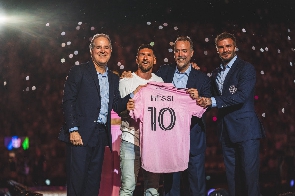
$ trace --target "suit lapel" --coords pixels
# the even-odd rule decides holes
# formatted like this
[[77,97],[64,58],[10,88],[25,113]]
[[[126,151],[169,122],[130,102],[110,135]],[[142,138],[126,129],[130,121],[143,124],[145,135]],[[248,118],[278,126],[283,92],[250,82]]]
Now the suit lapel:
[[173,82],[174,72],[175,74],[176,65],[171,65],[172,69],[168,69],[167,73],[168,71],[167,76],[167,82],[173,83],[171,82]]
[[87,70],[91,77],[96,87],[98,95],[99,93],[100,95],[100,89],[99,82],[97,74],[97,70],[96,72],[94,65],[92,61],[90,61],[87,66]]
[[193,88],[195,83],[197,82],[195,81],[199,78],[196,76],[196,72],[198,72],[193,68],[191,68],[190,75],[189,73],[188,80],[186,86],[186,88]]
[[113,77],[114,77],[111,71],[109,69],[108,71],[108,77],[109,87],[109,108],[111,108],[110,102],[111,103],[112,101],[110,99],[114,97],[112,96],[111,95],[115,94],[113,93],[114,91],[114,81]]
[[223,86],[223,90],[222,94],[226,93],[224,92],[227,91],[229,84],[228,84],[233,74],[237,68],[239,63],[239,59],[237,58],[227,74],[225,79],[224,82]]

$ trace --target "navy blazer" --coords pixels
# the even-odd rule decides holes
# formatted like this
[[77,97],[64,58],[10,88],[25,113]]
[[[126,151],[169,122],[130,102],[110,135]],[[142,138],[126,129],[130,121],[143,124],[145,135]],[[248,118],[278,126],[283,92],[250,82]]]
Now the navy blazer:
[[[61,141],[69,142],[69,129],[74,127],[78,127],[78,131],[82,138],[83,145],[87,145],[88,142],[96,125],[100,110],[101,106],[100,86],[98,77],[97,72],[94,65],[92,61],[87,62],[87,63],[75,66],[72,67],[65,83],[64,91],[63,104],[63,108],[65,119],[65,125],[60,133],[59,138]],[[126,109],[127,102],[130,98],[129,95],[123,98],[121,98],[119,91],[119,77],[115,74],[108,70],[109,92],[109,100],[107,121],[106,126],[107,126],[108,144],[112,150],[112,139],[110,130],[111,124],[111,118],[110,114],[112,109],[118,113]]]
[[[205,121],[205,115],[203,115],[202,118],[198,118],[193,116],[191,120],[190,141],[190,153],[193,155],[197,155],[204,152],[206,148]],[[186,88],[194,88],[198,90],[200,96],[205,97],[211,97],[211,91],[210,78],[205,74],[198,70],[196,70],[192,68],[188,78]],[[174,75],[176,68],[176,64],[172,64],[168,65],[165,65],[161,66],[159,70],[155,73],[162,78],[165,83],[172,83]]]
[[254,107],[254,94],[256,79],[256,72],[253,65],[238,58],[237,58],[226,76],[223,86],[222,94],[219,92],[217,83],[216,82],[216,78],[221,69],[220,67],[216,69],[212,73],[212,89],[216,102],[218,109],[218,132],[220,139],[223,131],[227,132],[229,137],[232,142],[240,142],[245,141],[251,139],[256,139],[261,138],[265,136],[263,128],[255,112]]

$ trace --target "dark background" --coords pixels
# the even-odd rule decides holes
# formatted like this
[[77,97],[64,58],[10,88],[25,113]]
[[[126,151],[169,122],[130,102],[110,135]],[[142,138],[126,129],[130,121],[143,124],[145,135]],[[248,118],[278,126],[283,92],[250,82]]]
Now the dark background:
[[[256,111],[266,130],[267,138],[261,141],[261,191],[263,195],[276,195],[283,192],[295,190],[292,181],[295,177],[294,158],[295,136],[294,121],[295,51],[295,0],[271,1],[254,0],[246,1],[219,0],[197,1],[156,1],[116,0],[104,1],[76,0],[72,1],[2,0],[0,4],[0,14],[18,17],[14,20],[0,25],[0,151],[0,186],[4,188],[6,179],[14,179],[28,186],[45,186],[45,179],[50,179],[52,186],[65,186],[64,144],[57,140],[59,129],[63,123],[63,118],[61,104],[65,79],[71,66],[89,60],[89,40],[95,33],[105,33],[111,35],[113,51],[109,65],[110,69],[119,71],[136,69],[135,56],[139,45],[153,42],[157,59],[156,71],[161,64],[174,62],[171,43],[180,35],[186,35],[192,37],[195,52],[192,59],[200,66],[203,72],[209,73],[219,65],[220,61],[214,45],[214,37],[225,30],[237,36],[238,55],[255,66],[257,71],[256,98],[255,103]],[[224,168],[220,146],[215,134],[216,122],[212,120],[217,110],[211,110],[207,115],[207,143],[206,160],[207,188],[226,187]],[[25,151],[21,149],[8,152],[4,145],[4,137],[15,135],[30,137],[30,148]],[[124,69],[120,69],[118,63],[124,65]],[[66,60],[63,64],[60,59]]]

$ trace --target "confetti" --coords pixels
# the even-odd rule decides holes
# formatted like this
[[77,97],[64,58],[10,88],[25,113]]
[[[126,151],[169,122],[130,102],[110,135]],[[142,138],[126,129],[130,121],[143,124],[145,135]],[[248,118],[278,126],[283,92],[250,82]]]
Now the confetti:
[[172,46],[174,45],[174,42],[169,42],[169,45]]
[[73,54],[71,54],[70,53],[69,58],[73,58]]
[[74,51],[74,54],[77,55],[78,55],[78,51]]
[[178,27],[176,26],[175,25],[174,30],[178,30]]
[[164,58],[164,62],[168,62],[168,58]]
[[156,43],[152,42],[150,44],[151,46],[155,46],[153,45]]
[[159,29],[163,29],[163,25],[162,27],[160,24]]
[[290,62],[290,66],[293,66],[292,62]]
[[29,80],[29,76],[26,76],[26,80]]
[[252,46],[252,50],[255,50],[255,46]]
[[267,48],[266,46],[265,51],[268,51],[268,47]]
[[290,32],[290,29],[288,29],[288,32]]
[[151,22],[147,22],[147,25],[151,25]]
[[262,113],[262,117],[265,117],[266,116],[265,113]]
[[168,23],[163,23],[163,26],[168,26]]
[[278,53],[280,53],[280,49],[278,49]]
[[245,34],[246,31],[243,27],[242,32],[244,32]]
[[31,89],[28,87],[27,86],[26,91],[29,91]]
[[291,40],[290,36],[288,36],[288,40]]
[[36,90],[36,86],[32,86],[32,89],[33,91]]
[[5,82],[4,80],[4,86],[8,85],[7,84],[6,80]]
[[207,76],[210,77],[212,76],[212,73],[207,73]]
[[263,52],[265,51],[261,48],[260,51]]
[[209,53],[206,51],[204,51],[204,55],[207,55]]
[[282,113],[286,112],[285,111],[284,107],[283,109],[282,107]]
[[239,49],[240,48],[236,47],[235,51],[239,51]]
[[49,26],[49,23],[46,23],[46,26]]
[[64,63],[65,61],[65,59],[63,57],[61,60],[61,63]]
[[122,65],[121,64],[120,69],[124,69],[124,65]]
[[63,43],[61,45],[62,47],[66,47],[64,46],[67,44]]
[[64,36],[65,34],[65,32],[62,32],[61,35]]
[[205,42],[208,42],[210,40],[207,38],[205,38]]
[[78,25],[82,25],[82,22],[78,22]]
[[80,26],[78,26],[77,25],[76,30],[80,30]]
[[121,66],[121,62],[118,62],[117,65],[120,66]]
[[69,41],[68,40],[67,45],[71,45],[71,42]]
[[95,31],[95,27],[91,27],[92,32],[94,29]]
[[75,65],[79,65],[80,64],[78,60],[77,62],[76,60]]
[[264,73],[264,71],[259,72],[263,75]]
[[173,49],[169,48],[168,51],[169,52],[173,52]]

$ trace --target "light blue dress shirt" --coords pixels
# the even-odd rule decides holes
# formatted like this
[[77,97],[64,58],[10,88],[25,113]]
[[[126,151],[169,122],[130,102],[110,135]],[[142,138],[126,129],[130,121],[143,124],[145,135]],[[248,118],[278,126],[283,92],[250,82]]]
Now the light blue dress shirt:
[[[235,61],[237,57],[236,55],[224,68],[223,64],[220,65],[221,70],[218,74],[216,78],[216,80],[220,94],[222,94],[224,81],[230,69]],[[216,107],[217,106],[216,101],[217,100],[213,97],[211,97],[212,107]]]
[[[108,73],[108,69],[106,66],[106,71],[102,74],[98,72],[97,73],[99,81],[100,90],[101,102],[101,106],[100,111],[97,122],[102,124],[106,124],[107,120],[108,111],[109,95],[109,90]],[[78,130],[78,127],[74,127],[69,129],[69,132],[76,131]]]
[[177,66],[176,68],[173,79],[172,83],[173,83],[176,88],[186,88],[187,83],[189,75],[191,71],[191,64],[186,71],[182,73],[178,71]]

